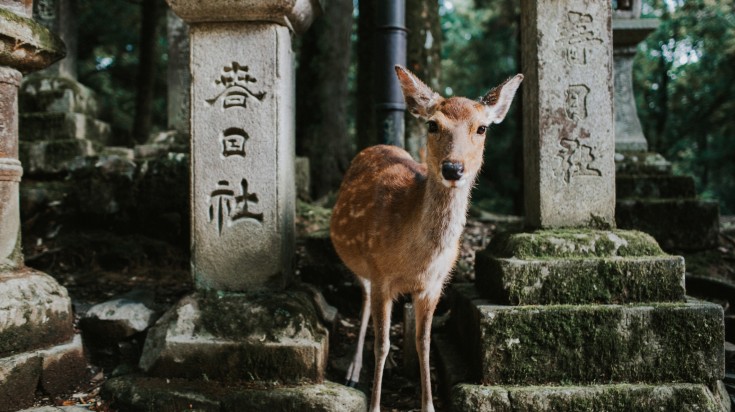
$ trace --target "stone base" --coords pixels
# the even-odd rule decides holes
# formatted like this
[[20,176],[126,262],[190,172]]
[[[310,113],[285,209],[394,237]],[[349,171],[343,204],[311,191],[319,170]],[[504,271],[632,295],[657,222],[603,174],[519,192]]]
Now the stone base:
[[79,157],[92,156],[96,154],[96,149],[91,141],[82,139],[69,139],[65,140],[51,140],[27,142],[23,141],[19,142],[19,157],[24,167],[24,171],[30,175],[44,175],[61,173],[69,171],[70,163],[75,159]]
[[703,302],[641,304],[637,305],[569,305],[499,306],[482,299],[472,284],[457,284],[452,289],[452,325],[458,341],[462,343],[461,352],[468,355],[468,363],[473,367],[473,378],[482,383],[506,385],[582,384],[631,382],[662,383],[674,382],[709,383],[724,377],[724,343],[723,310],[719,305]]
[[307,293],[291,291],[242,294],[220,292],[198,293],[184,298],[163,316],[149,332],[139,365],[148,375],[161,377],[228,381],[235,380],[267,380],[294,383],[305,381],[318,382],[323,381],[328,351],[328,332],[319,321],[317,310]]
[[283,412],[302,411],[347,412],[362,412],[367,410],[367,400],[363,393],[355,389],[329,382],[318,384],[291,386],[278,386],[271,384],[244,384],[232,381],[223,386],[221,383],[172,379],[129,377],[121,377],[108,380],[102,390],[102,396],[109,401],[114,409],[123,412],[178,412],[184,410],[195,410],[203,412],[230,412],[253,411]]
[[714,391],[706,384],[683,384],[657,385],[631,384],[584,386],[506,387],[463,384],[454,387],[451,396],[452,412],[561,412],[575,411],[642,412],[675,411],[729,411],[729,399],[721,383],[714,383]]
[[111,137],[111,126],[92,117],[77,113],[27,113],[19,116],[19,133],[21,141],[39,141],[58,140],[85,139],[101,145],[107,145]]
[[681,257],[665,255],[651,236],[639,232],[615,230],[551,230],[496,236],[486,250],[478,253],[476,260],[476,280],[478,290],[495,303],[518,305],[651,302],[658,301],[684,301],[684,261]]
[[0,412],[12,412],[32,405],[36,390],[40,388],[49,395],[54,396],[74,388],[86,375],[86,361],[80,335],[76,335],[71,341],[45,349],[25,352],[6,357],[0,359]]
[[616,220],[618,227],[625,229],[635,229],[644,231],[651,234],[665,250],[701,250],[717,247],[719,228],[719,204],[715,201],[710,201],[694,199],[621,199],[616,202]]

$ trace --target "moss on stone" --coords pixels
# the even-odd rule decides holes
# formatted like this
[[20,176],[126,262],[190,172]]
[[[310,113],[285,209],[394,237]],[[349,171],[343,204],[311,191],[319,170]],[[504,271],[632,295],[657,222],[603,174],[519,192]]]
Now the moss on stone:
[[[18,68],[22,71],[26,72],[43,68],[64,57],[66,53],[66,47],[61,39],[47,28],[30,18],[18,15],[7,9],[0,8],[0,64]],[[22,54],[18,58],[17,48],[24,48],[31,52],[27,55]]]

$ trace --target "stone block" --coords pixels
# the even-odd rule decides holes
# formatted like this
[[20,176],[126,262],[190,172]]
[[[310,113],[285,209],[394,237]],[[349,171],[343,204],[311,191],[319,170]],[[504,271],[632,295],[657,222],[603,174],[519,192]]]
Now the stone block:
[[186,381],[178,379],[145,378],[127,376],[108,380],[103,387],[102,396],[109,401],[114,409],[123,412],[177,412],[191,409],[204,412],[230,412],[253,411],[286,412],[298,411],[313,412],[362,412],[367,410],[367,399],[363,393],[355,389],[329,382],[291,386],[282,386],[272,383],[239,384],[235,383],[224,385],[215,382],[195,381]]
[[652,235],[665,250],[701,250],[717,247],[719,228],[719,206],[717,202],[712,200],[684,199],[622,199],[616,203],[616,220],[619,228],[641,230]]
[[328,347],[328,332],[319,322],[317,311],[308,294],[302,292],[285,291],[274,293],[253,293],[249,294],[227,293],[196,294],[183,299],[160,319],[148,333],[139,366],[151,376],[222,380],[276,380],[294,383],[304,381],[321,382],[324,378]]
[[451,396],[451,411],[458,412],[556,412],[584,411],[647,412],[670,411],[727,411],[723,403],[722,394],[711,391],[706,384],[681,383],[677,384],[647,385],[643,384],[620,384],[585,386],[552,386],[518,387],[484,386],[468,384],[461,384],[454,387]]
[[38,353],[42,360],[42,370],[40,378],[40,387],[48,394],[52,396],[56,396],[72,389],[77,385],[85,378],[87,371],[87,365],[81,336],[76,334],[70,342],[39,351]]
[[153,293],[140,290],[131,292],[117,298],[94,305],[85,314],[80,321],[80,327],[92,340],[103,341],[109,344],[114,344],[118,341],[143,332],[153,325],[158,318],[157,312],[151,307],[153,302]]
[[683,303],[657,303],[645,305],[596,305],[498,306],[481,299],[473,286],[466,284],[453,286],[452,326],[479,382],[485,384],[508,385],[581,384],[638,382],[649,383],[668,383],[673,382],[710,383],[724,377],[724,342],[723,310],[719,305],[695,301]]
[[654,175],[618,175],[616,178],[616,198],[619,200],[626,198],[696,198],[696,193],[694,179],[690,176]]
[[615,182],[613,108],[611,3],[576,0],[561,2],[554,0],[523,0],[521,4],[521,43],[523,72],[526,77],[523,87],[524,143],[524,182],[526,224],[534,228],[579,227],[614,227]]
[[41,112],[54,113],[76,113],[85,115],[95,118],[98,113],[98,105],[93,91],[75,80],[67,77],[53,77],[38,75],[33,75],[24,79],[19,92],[19,112],[24,113],[37,113]]
[[70,170],[72,161],[81,157],[94,155],[96,151],[91,141],[82,139],[70,139],[66,140],[54,140],[26,142],[20,141],[19,156],[24,168],[25,172],[30,175],[42,175],[63,173]]
[[634,175],[670,175],[672,171],[671,163],[666,160],[663,156],[658,153],[652,152],[625,152],[625,153],[615,153],[615,161],[616,173],[619,175],[625,174]]
[[652,302],[685,301],[685,271],[684,258],[677,256],[591,258],[563,259],[536,259],[498,258],[486,251],[477,253],[475,267],[477,287],[483,295],[496,304],[525,305]]
[[19,132],[21,141],[28,142],[62,140],[85,139],[101,145],[109,144],[111,137],[111,125],[86,115],[77,113],[27,113],[20,115]]
[[0,358],[0,412],[13,412],[27,407],[32,405],[35,393],[40,377],[42,369],[42,359],[37,353],[31,352],[4,358]]
[[308,157],[296,157],[295,162],[295,178],[297,194],[298,198],[304,201],[308,201],[311,199],[310,192],[311,179],[310,176],[310,161]]
[[45,68],[54,62],[64,57],[66,53],[66,49],[62,40],[56,35],[31,18],[16,14],[19,10],[9,10],[3,7],[0,10],[0,66],[12,67],[22,72],[27,73]]
[[69,341],[73,335],[73,317],[71,305],[71,301],[65,288],[57,283],[53,278],[45,274],[26,269],[17,271],[4,272],[0,273],[0,337],[0,356],[46,347]]

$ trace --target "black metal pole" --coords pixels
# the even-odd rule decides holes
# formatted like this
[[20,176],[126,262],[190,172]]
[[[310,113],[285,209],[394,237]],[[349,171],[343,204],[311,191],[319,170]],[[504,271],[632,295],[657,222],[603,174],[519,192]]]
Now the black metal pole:
[[397,64],[405,66],[406,58],[407,30],[405,26],[405,0],[379,0],[376,18],[376,63],[374,67],[375,72],[376,116],[379,141],[383,143],[404,147],[404,123],[405,105],[403,96],[393,67]]

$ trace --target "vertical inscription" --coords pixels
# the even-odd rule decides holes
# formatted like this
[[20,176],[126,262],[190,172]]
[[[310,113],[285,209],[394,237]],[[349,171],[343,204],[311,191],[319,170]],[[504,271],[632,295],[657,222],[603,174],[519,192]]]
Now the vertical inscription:
[[585,85],[581,84],[579,85],[572,85],[565,91],[565,99],[566,113],[569,119],[576,121],[587,118],[587,96],[591,90]]
[[223,108],[239,107],[246,108],[248,98],[253,98],[261,102],[266,95],[266,92],[253,92],[249,87],[250,83],[255,83],[258,81],[249,74],[249,67],[240,64],[236,62],[232,62],[230,66],[225,66],[222,70],[219,78],[214,81],[216,85],[224,87],[224,90],[212,98],[205,101],[213,106],[217,101],[222,100]]
[[230,188],[230,182],[225,180],[219,181],[216,188],[210,193],[209,212],[209,221],[215,223],[218,229],[218,233],[221,235],[226,224],[231,225],[240,221],[248,219],[263,223],[263,213],[254,213],[249,210],[249,203],[258,203],[258,195],[248,192],[248,184],[247,180],[243,178],[240,184],[240,193],[236,194],[234,190]]
[[588,134],[583,131],[577,136],[562,137],[559,142],[561,149],[557,152],[557,157],[559,161],[555,169],[556,175],[561,177],[566,184],[571,184],[574,177],[587,176],[598,177],[602,175],[601,171],[596,164],[597,157],[595,153],[596,149],[582,140]]
[[235,156],[240,156],[244,158],[246,156],[245,143],[249,136],[243,129],[233,127],[225,130],[221,136],[222,148],[222,153],[224,157]]
[[559,41],[563,43],[562,54],[566,62],[571,65],[586,65],[592,55],[593,51],[591,46],[603,43],[602,37],[595,31],[595,27],[592,15],[573,11],[569,11],[563,26],[563,31],[565,35],[561,37]]

